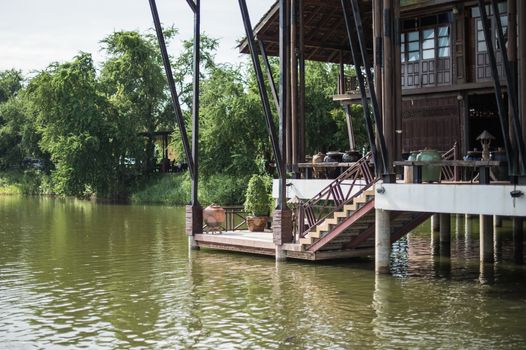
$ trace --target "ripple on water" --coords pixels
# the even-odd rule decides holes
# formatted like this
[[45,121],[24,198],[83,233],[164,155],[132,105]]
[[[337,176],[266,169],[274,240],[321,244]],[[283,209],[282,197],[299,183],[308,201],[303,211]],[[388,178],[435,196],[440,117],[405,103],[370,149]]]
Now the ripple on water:
[[428,234],[415,234],[397,244],[393,257],[395,277],[375,277],[371,262],[362,260],[340,263],[313,264],[294,262],[277,265],[269,258],[205,251],[188,253],[186,238],[183,231],[184,210],[159,207],[110,206],[75,201],[23,200],[15,206],[3,206],[0,197],[0,216],[3,221],[15,216],[23,225],[12,223],[0,226],[0,311],[0,348],[67,349],[336,349],[363,348],[526,348],[526,300],[523,294],[526,278],[526,269],[512,267],[503,262],[481,272],[476,254],[478,247],[476,237],[465,240],[462,232],[452,245],[451,259],[440,259],[432,255],[432,244]]

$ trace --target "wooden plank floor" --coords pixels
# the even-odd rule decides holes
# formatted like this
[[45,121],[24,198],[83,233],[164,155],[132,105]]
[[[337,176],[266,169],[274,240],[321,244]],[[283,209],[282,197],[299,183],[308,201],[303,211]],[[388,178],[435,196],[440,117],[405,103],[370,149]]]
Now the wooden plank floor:
[[199,234],[195,235],[195,239],[200,247],[222,250],[234,251],[265,255],[275,255],[275,246],[273,242],[273,235],[271,231],[260,232],[238,231],[233,232],[223,232],[219,234]]
[[[195,235],[195,239],[199,247],[217,250],[238,252],[270,256],[275,256],[275,246],[273,242],[273,235],[271,231],[259,232],[238,231],[234,232],[223,232],[220,234],[199,234]],[[294,244],[285,244],[283,247],[286,252],[287,257],[294,259],[309,260],[326,260],[347,258],[361,256],[367,256],[374,255],[374,249],[356,249],[345,251],[330,251],[314,253],[302,251],[300,245]]]

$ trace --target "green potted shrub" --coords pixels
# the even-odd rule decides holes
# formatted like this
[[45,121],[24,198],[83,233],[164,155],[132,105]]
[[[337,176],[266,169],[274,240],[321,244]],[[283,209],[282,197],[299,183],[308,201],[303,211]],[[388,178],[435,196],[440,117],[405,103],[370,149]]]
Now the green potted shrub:
[[251,232],[261,232],[265,229],[272,204],[272,197],[271,192],[272,184],[272,180],[269,176],[259,175],[253,175],[249,181],[246,193],[244,207],[246,212],[250,214],[247,218],[247,223],[248,227]]

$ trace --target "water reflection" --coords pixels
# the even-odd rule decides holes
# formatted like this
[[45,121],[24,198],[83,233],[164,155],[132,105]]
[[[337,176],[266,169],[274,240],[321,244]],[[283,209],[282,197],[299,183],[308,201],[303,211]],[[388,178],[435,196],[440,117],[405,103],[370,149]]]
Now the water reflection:
[[340,349],[372,347],[395,348],[472,347],[519,347],[525,344],[526,299],[523,294],[526,272],[523,266],[510,265],[505,258],[513,243],[503,224],[503,260],[496,264],[479,266],[476,233],[459,232],[449,257],[434,256],[429,223],[394,245],[392,258],[393,276],[375,276],[372,262],[368,260],[318,264],[299,262],[276,263],[270,258],[203,250],[188,252],[187,238],[184,234],[184,211],[176,208],[97,205],[80,201],[0,197],[0,311],[0,337],[7,348],[174,349],[198,348],[251,349]]

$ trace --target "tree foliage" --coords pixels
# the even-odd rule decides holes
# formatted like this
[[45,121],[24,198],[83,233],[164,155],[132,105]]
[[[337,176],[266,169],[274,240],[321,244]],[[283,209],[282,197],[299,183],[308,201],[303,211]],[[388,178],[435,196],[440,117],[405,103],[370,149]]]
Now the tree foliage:
[[[141,33],[134,31],[113,32],[100,42],[107,55],[106,59],[97,70],[89,53],[80,53],[69,62],[52,64],[26,83],[20,71],[12,70],[0,72],[0,168],[17,167],[26,158],[43,160],[51,174],[52,190],[58,194],[80,196],[93,193],[106,197],[124,196],[156,169],[153,135],[154,131],[175,129],[175,120],[156,38],[152,33]],[[248,180],[253,174],[266,172],[261,165],[273,158],[253,68],[249,63],[239,65],[217,64],[214,59],[218,41],[203,34],[202,43],[200,134],[200,173],[206,181],[200,189],[200,197],[226,205],[242,200]],[[345,114],[340,106],[331,100],[336,88],[338,68],[330,63],[306,62],[306,154],[312,154],[321,151],[349,149]],[[189,134],[191,130],[190,118],[192,106],[193,40],[183,41],[183,50],[172,59],[174,75]],[[361,106],[352,106],[352,116],[359,148],[366,143],[362,125]],[[179,160],[184,161],[179,133],[177,129],[172,137]],[[165,31],[167,39],[173,38],[178,31],[172,28]],[[278,82],[278,60],[272,59],[271,63]],[[276,124],[278,119],[274,104],[271,103]]]
[[104,195],[113,192],[111,186],[115,184],[115,167],[116,161],[114,131],[112,123],[115,113],[105,97],[100,93],[94,65],[90,54],[81,53],[71,62],[52,65],[31,80],[28,91],[36,114],[35,125],[41,136],[40,147],[51,155],[51,159],[56,167],[52,175],[55,191],[60,194],[71,195],[80,195],[91,190]]

